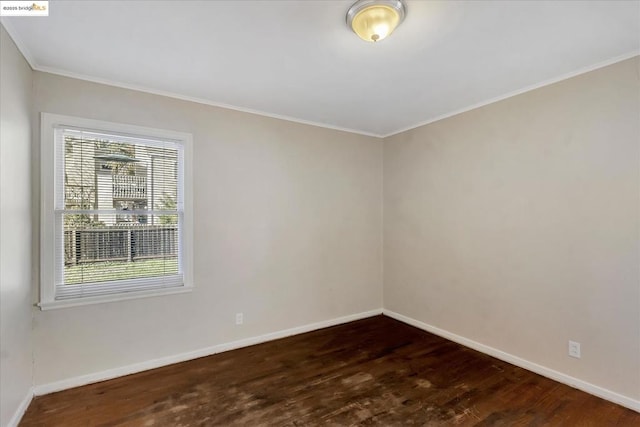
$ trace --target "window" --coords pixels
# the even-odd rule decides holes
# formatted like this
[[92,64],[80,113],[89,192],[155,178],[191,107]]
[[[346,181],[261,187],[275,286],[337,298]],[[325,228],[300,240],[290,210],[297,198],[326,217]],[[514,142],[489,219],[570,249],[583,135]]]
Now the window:
[[42,113],[41,256],[41,284],[40,307],[44,309],[187,291],[191,288],[192,265],[190,251],[192,232],[191,191],[191,136],[187,134]]

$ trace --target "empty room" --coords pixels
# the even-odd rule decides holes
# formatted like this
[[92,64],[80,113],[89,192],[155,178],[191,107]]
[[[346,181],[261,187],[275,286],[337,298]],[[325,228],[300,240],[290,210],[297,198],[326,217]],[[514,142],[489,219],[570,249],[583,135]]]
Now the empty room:
[[0,262],[0,427],[29,426],[640,426],[640,1],[251,0],[179,1],[28,1],[0,1]]

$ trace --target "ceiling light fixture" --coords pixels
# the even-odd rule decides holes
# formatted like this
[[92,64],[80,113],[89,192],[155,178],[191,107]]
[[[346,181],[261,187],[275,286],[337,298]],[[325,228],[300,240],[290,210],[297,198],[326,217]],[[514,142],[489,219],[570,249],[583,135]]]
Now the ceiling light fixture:
[[361,38],[366,41],[375,42],[382,40],[391,34],[399,24],[403,21],[406,14],[406,6],[402,0],[359,0],[353,4],[347,13],[347,25]]

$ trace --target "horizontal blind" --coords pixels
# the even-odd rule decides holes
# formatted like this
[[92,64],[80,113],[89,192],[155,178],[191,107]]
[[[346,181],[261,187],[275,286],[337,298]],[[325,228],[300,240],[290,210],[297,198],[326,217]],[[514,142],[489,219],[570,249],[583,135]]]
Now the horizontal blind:
[[182,286],[184,281],[182,262],[183,186],[184,148],[179,142],[66,127],[56,129],[55,142],[56,162],[55,209],[56,231],[56,276],[55,299],[64,299],[161,289]]

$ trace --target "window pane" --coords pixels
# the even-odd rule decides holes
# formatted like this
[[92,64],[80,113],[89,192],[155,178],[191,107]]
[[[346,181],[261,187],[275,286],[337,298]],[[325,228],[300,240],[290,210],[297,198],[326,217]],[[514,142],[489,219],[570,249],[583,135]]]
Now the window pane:
[[[116,136],[101,135],[66,129],[63,134],[64,142],[64,210],[99,210],[134,211],[147,210],[177,210],[178,192],[178,151],[173,144],[167,143],[164,147],[160,141],[153,143],[132,143],[130,138],[124,142]],[[113,226],[118,217],[114,216],[95,220],[106,226]],[[157,217],[150,217],[150,224],[156,225]]]
[[163,276],[172,276],[179,273],[178,265],[179,241],[178,214],[168,215],[145,215],[122,212],[113,213],[79,214],[63,214],[64,232],[64,285]]

